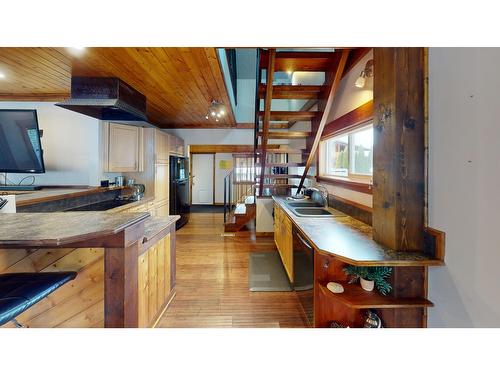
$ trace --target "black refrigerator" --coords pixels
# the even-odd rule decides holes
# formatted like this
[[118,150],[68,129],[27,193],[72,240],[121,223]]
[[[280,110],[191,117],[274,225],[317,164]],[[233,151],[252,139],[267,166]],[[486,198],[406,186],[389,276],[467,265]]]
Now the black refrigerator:
[[189,171],[189,159],[185,157],[170,156],[170,169],[169,206],[169,211],[170,215],[180,215],[181,219],[176,222],[176,229],[179,229],[189,221],[190,207],[189,191],[190,187],[189,178],[190,178]]

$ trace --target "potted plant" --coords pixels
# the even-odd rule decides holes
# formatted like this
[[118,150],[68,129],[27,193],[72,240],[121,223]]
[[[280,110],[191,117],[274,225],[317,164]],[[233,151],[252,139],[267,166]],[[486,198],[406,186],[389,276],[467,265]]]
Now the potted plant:
[[345,273],[351,277],[350,283],[356,282],[359,279],[362,288],[367,291],[372,291],[376,287],[379,292],[383,295],[385,295],[392,290],[390,283],[385,279],[390,276],[392,269],[391,267],[381,267],[383,266],[369,267],[348,265],[343,269]]

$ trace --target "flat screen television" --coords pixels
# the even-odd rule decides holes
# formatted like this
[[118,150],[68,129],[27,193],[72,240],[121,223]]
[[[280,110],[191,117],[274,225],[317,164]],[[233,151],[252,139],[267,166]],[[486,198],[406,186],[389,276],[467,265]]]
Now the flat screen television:
[[0,109],[0,172],[5,173],[45,173],[45,170],[36,110],[22,110]]

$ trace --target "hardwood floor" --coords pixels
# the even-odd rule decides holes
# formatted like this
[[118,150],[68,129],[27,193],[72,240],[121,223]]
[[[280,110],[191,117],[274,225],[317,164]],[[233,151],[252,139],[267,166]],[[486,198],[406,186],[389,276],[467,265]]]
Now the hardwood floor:
[[249,253],[253,251],[267,251],[275,248],[273,237],[257,237],[252,233],[237,234],[233,236],[223,237],[223,219],[221,213],[193,213],[188,224],[177,232],[177,271],[176,296],[156,327],[308,327],[305,315],[295,292],[250,292],[248,288],[248,267]]

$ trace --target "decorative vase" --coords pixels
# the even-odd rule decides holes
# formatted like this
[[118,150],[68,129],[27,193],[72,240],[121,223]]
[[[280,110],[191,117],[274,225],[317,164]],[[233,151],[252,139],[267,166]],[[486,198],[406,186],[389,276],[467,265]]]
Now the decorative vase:
[[374,281],[372,280],[367,280],[363,278],[360,278],[360,282],[362,289],[363,289],[367,291],[373,291],[374,287]]

